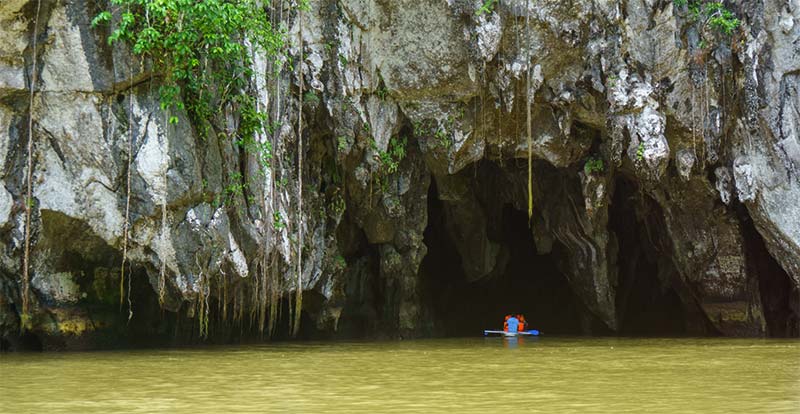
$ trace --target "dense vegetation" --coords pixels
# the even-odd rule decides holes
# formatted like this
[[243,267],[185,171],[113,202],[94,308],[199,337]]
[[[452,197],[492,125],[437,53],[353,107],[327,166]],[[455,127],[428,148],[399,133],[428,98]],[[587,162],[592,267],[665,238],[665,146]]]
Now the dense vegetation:
[[[185,111],[203,139],[215,138],[230,140],[245,152],[253,156],[264,175],[271,166],[273,144],[262,136],[279,126],[268,119],[268,110],[256,100],[253,64],[257,55],[265,57],[277,73],[290,58],[283,55],[287,41],[285,28],[280,24],[274,25],[270,17],[270,2],[257,0],[111,0],[111,10],[102,11],[92,21],[93,27],[110,24],[109,45],[124,44],[136,59],[130,62],[131,72],[136,63],[153,78],[159,78],[160,107],[168,124],[179,123],[178,111]],[[223,207],[242,197],[248,197],[248,178],[232,165],[231,172],[221,194],[214,196],[214,208]],[[200,270],[202,291],[198,298],[201,337],[208,334],[208,277]],[[120,282],[120,304],[122,308],[125,286],[125,266],[128,237],[130,195],[127,200],[123,238],[123,259]],[[279,212],[263,212],[272,217],[273,227],[278,231],[286,225]],[[300,14],[309,8],[307,0],[302,0],[294,6]],[[164,297],[165,269],[162,264],[159,297]],[[295,326],[299,325],[300,299],[299,279]],[[226,125],[210,137],[211,126],[215,124]],[[128,137],[128,162],[130,167],[132,137]],[[225,118],[231,114],[236,121],[232,128]],[[302,181],[299,185],[298,196],[302,204]],[[166,208],[164,204],[162,222],[166,226]],[[302,121],[298,120],[298,131],[302,130]],[[130,193],[130,176],[126,187]],[[127,289],[130,295],[130,276]],[[298,276],[302,272],[298,262]],[[299,97],[302,103],[302,85]],[[302,234],[298,234],[297,240],[302,240]]]

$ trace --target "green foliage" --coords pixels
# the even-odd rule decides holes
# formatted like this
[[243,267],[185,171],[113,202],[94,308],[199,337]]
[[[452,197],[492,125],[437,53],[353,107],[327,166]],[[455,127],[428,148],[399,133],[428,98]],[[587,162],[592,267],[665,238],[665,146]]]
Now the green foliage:
[[598,174],[602,174],[604,171],[604,163],[602,159],[598,157],[590,157],[586,162],[584,166],[584,171],[586,175]]
[[384,100],[387,98],[388,94],[388,90],[385,86],[381,85],[375,92],[378,97],[382,100]]
[[500,1],[498,0],[484,0],[482,4],[478,10],[476,10],[476,15],[491,14],[494,10],[495,5]]
[[332,197],[330,204],[331,210],[335,215],[341,215],[345,211],[346,207],[346,202],[344,198],[341,194],[337,194]]
[[413,130],[414,136],[419,137],[420,137],[426,134],[426,130],[423,125],[422,121],[414,121],[412,127],[413,125]]
[[244,177],[240,172],[236,172],[229,174],[228,183],[223,189],[221,193],[216,196],[213,202],[212,207],[216,209],[222,206],[227,206],[236,205],[239,197],[244,197],[248,187],[247,183],[244,179]]
[[275,182],[278,187],[282,189],[286,188],[286,187],[288,184],[288,177],[283,177],[281,178],[276,180]]
[[337,139],[337,148],[338,152],[343,153],[347,151],[348,145],[348,138],[345,136],[339,136]]
[[452,116],[447,118],[443,123],[436,123],[436,121],[429,120],[421,121],[416,121],[412,124],[414,136],[420,138],[433,138],[438,146],[445,149],[449,149],[452,145],[449,131],[454,127],[455,120]]
[[703,25],[707,25],[718,32],[727,35],[732,35],[735,29],[739,27],[741,23],[734,13],[727,9],[722,2],[716,1],[694,0],[673,0],[673,3],[676,8],[682,8],[686,7],[691,18],[695,21],[700,21]]
[[336,270],[343,270],[346,268],[347,264],[345,258],[341,255],[337,255],[334,260],[334,265]]
[[644,143],[642,142],[640,142],[637,148],[637,150],[636,154],[637,160],[642,161],[644,157],[645,147]]
[[319,96],[314,92],[314,91],[310,90],[303,95],[304,99],[304,102],[311,105],[315,105],[319,104],[320,100]]
[[298,0],[297,4],[298,10],[305,12],[307,12],[311,11],[311,9],[309,0]]
[[710,26],[718,31],[730,36],[735,29],[739,27],[740,21],[731,11],[725,8],[721,2],[713,2],[705,4],[705,14],[708,20],[707,21]]
[[[114,10],[101,12],[92,21],[93,26],[111,23],[118,16],[108,40],[111,45],[121,41],[128,45],[134,53],[150,61],[154,70],[165,77],[160,90],[161,109],[186,109],[202,129],[201,133],[206,134],[205,120],[210,119],[228,105],[241,114],[238,140],[250,137],[264,128],[266,117],[255,109],[255,98],[246,93],[252,73],[252,55],[244,44],[244,40],[273,57],[283,48],[285,34],[272,27],[268,14],[258,0],[110,0]],[[178,117],[171,117],[169,122],[176,123]]]
[[281,213],[277,211],[273,213],[273,227],[274,229],[279,231],[284,228],[286,227],[286,225],[282,217]]
[[434,136],[439,144],[444,148],[447,149],[451,148],[452,143],[449,136],[448,132],[445,128],[441,127],[434,132]]
[[399,138],[391,138],[387,152],[379,151],[377,157],[381,166],[380,171],[382,175],[389,175],[394,173],[398,170],[400,162],[405,158],[406,154],[407,137],[401,137]]

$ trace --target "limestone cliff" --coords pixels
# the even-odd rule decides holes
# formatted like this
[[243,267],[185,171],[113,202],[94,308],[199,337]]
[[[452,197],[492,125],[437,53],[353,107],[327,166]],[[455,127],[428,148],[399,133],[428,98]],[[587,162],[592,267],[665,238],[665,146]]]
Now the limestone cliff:
[[[280,128],[260,139],[271,144],[274,155],[269,173],[258,174],[254,157],[223,136],[240,121],[236,112],[224,111],[209,121],[214,132],[204,140],[187,114],[178,112],[179,123],[169,123],[157,100],[160,77],[123,47],[107,45],[108,29],[92,29],[90,22],[107,4],[90,0],[43,0],[37,15],[37,0],[5,0],[0,7],[0,332],[5,347],[18,348],[34,342],[49,347],[94,346],[146,337],[193,338],[203,333],[198,320],[210,321],[210,337],[221,340],[258,335],[259,330],[281,334],[297,284],[296,263],[301,259],[305,335],[426,335],[449,323],[436,308],[448,288],[435,288],[448,273],[458,274],[459,283],[478,287],[502,279],[522,253],[508,233],[508,211],[528,211],[527,152],[533,154],[533,217],[516,223],[536,243],[527,255],[549,258],[568,285],[575,302],[555,305],[574,308],[583,332],[626,332],[647,283],[653,295],[675,295],[685,333],[760,336],[800,335],[800,1],[762,0],[728,4],[742,24],[729,36],[693,19],[684,4],[665,0],[505,0],[480,13],[483,1],[313,0],[301,26],[288,1],[273,2],[272,16],[288,28],[289,55],[299,63],[305,85],[300,103],[298,72],[257,59],[254,92]],[[33,139],[30,292],[31,328],[20,333],[29,120]],[[433,265],[436,239],[452,249],[447,264]],[[303,211],[298,210],[298,152],[303,154]],[[123,248],[127,256],[123,303],[119,294]],[[387,154],[401,150],[396,168],[385,168]],[[303,148],[298,148],[297,117],[303,111]],[[539,269],[533,266],[524,277],[536,280]],[[130,224],[127,244],[123,235],[127,214]]]

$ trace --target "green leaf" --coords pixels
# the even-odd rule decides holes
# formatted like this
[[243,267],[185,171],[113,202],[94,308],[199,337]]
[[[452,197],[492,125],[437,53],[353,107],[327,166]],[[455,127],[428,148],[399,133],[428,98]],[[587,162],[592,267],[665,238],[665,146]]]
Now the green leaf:
[[103,23],[105,23],[111,20],[112,16],[110,12],[108,11],[104,11],[100,13],[92,20],[91,25],[91,27],[94,28]]

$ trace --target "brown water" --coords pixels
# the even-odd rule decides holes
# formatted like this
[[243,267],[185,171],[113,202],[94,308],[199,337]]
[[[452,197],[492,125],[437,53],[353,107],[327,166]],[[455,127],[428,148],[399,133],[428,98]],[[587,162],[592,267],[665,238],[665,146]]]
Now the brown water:
[[800,413],[800,344],[797,340],[541,338],[520,341],[492,338],[346,343],[306,343],[171,350],[41,354],[8,354],[0,356],[0,413],[57,413],[168,412],[172,413],[287,412],[372,413],[379,412],[493,412],[500,411],[556,413],[565,412],[621,413]]

